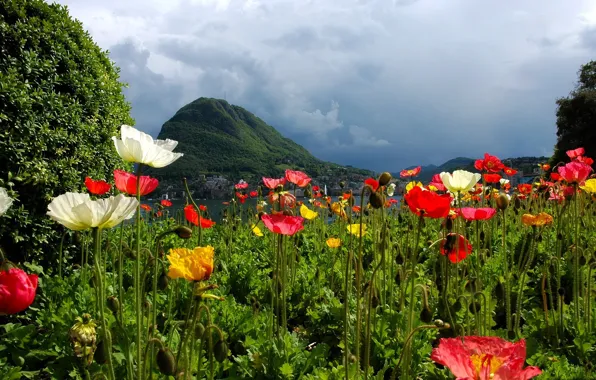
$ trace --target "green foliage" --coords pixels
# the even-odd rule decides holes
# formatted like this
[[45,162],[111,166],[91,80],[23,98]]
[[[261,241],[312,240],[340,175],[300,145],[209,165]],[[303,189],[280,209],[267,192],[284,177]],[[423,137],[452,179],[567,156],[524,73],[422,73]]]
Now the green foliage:
[[590,157],[596,157],[596,129],[594,125],[596,118],[596,61],[591,61],[582,66],[578,74],[578,82],[577,87],[569,96],[561,98],[557,100],[557,143],[555,147],[555,152],[551,162],[553,166],[561,162],[568,162],[566,151],[580,147],[584,147],[586,151],[586,155]]
[[121,124],[131,124],[130,107],[123,97],[118,71],[108,57],[91,39],[80,23],[70,17],[65,7],[56,4],[50,5],[40,0],[2,0],[0,8],[0,120],[0,186],[8,188],[10,195],[17,200],[6,216],[13,222],[0,224],[0,244],[13,260],[31,259],[43,255],[50,256],[49,247],[55,246],[58,239],[57,226],[45,216],[47,205],[53,197],[65,192],[81,189],[85,176],[107,179],[122,162],[114,152],[111,136],[116,135]]
[[368,171],[343,167],[316,159],[306,149],[285,137],[258,117],[238,106],[232,105],[222,99],[200,98],[182,107],[169,121],[164,124],[158,138],[163,139],[170,138],[179,142],[177,151],[184,153],[183,157],[168,167],[167,171],[151,171],[150,173],[162,180],[179,182],[182,177],[195,177],[199,174],[222,174],[238,178],[242,177],[246,180],[252,177],[269,176],[281,176],[286,168],[302,169],[312,176],[327,175],[332,176],[343,170],[352,173],[368,174]]

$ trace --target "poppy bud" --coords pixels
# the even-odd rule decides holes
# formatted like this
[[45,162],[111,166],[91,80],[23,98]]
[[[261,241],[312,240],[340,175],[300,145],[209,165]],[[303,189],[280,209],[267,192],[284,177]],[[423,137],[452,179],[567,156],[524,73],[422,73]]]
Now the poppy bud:
[[172,376],[176,373],[175,364],[175,360],[174,356],[171,351],[167,348],[161,348],[158,352],[156,362],[157,360],[158,367],[161,373],[165,375]]
[[177,237],[184,239],[188,239],[192,237],[192,230],[189,228],[185,226],[179,226],[175,229],[175,233],[179,236]]
[[345,181],[340,181],[339,184],[340,188],[342,188],[342,190],[345,186]]
[[228,354],[228,349],[227,345],[223,340],[219,340],[215,345],[213,349],[214,356],[217,361],[221,363],[222,362],[227,358]]
[[382,194],[376,192],[372,192],[370,195],[369,200],[370,203],[373,208],[378,209],[384,206],[384,198]]
[[294,211],[290,210],[287,209],[283,211],[283,214],[286,216],[294,216],[293,212]]
[[449,217],[448,217],[444,219],[443,226],[447,231],[452,231],[453,227],[453,219]]
[[442,321],[443,320],[438,319],[434,321],[434,325],[439,328],[448,328],[449,325]]
[[136,254],[134,251],[127,247],[126,246],[123,250],[123,254],[127,257],[132,260],[136,260]]
[[199,339],[202,339],[205,332],[205,326],[200,322],[198,322],[195,328],[195,337]]
[[94,354],[94,358],[95,360],[98,364],[102,365],[107,363],[107,357],[108,353],[106,352],[106,348],[103,340],[97,344],[96,350]]
[[516,338],[516,334],[515,331],[511,330],[509,332],[508,330],[507,336],[508,334],[508,339],[510,340],[514,340]]
[[582,255],[582,256],[579,257],[579,265],[582,266],[586,265],[587,261],[586,257]]
[[565,289],[562,287],[561,286],[558,290],[558,292],[559,296],[563,297],[565,294]]
[[379,181],[379,186],[386,186],[391,181],[392,177],[390,173],[388,172],[384,172],[379,176],[378,183]]
[[469,312],[473,314],[475,314],[479,312],[481,308],[481,306],[480,302],[476,301],[471,303],[470,302],[469,308]]
[[266,214],[262,211],[258,213],[258,216],[259,220],[262,220],[262,216]]
[[258,197],[262,197],[262,188],[263,187],[259,186],[258,185],[257,190]]
[[500,210],[506,210],[509,204],[509,199],[507,195],[503,193],[500,193],[496,201],[497,208]]
[[117,314],[120,308],[120,304],[118,299],[114,296],[110,296],[109,298],[108,296],[107,302],[108,308],[115,314]]
[[276,186],[275,191],[277,193],[279,193],[283,191],[284,189],[283,190],[283,185],[279,184],[281,185]]
[[424,307],[423,308],[420,314],[420,320],[424,322],[425,323],[430,323],[432,320],[432,313],[428,308]]
[[515,199],[514,206],[516,210],[520,208],[521,206],[521,201],[517,196]]
[[159,278],[158,281],[158,286],[160,290],[166,290],[168,286],[169,282],[169,280],[168,276],[164,273],[162,273]]

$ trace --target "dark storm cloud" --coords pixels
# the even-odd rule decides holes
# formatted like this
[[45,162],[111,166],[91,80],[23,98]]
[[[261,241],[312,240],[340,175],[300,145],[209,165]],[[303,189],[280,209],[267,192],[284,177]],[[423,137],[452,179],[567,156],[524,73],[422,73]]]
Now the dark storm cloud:
[[125,3],[113,0],[100,3],[89,0],[72,0],[73,14],[81,19],[102,47],[110,48],[114,60],[122,67],[122,78],[131,84],[126,93],[139,126],[152,133],[180,107],[201,96],[226,98],[229,102],[243,106],[323,159],[380,170],[396,170],[415,164],[438,164],[457,156],[476,157],[487,151],[500,156],[549,155],[555,142],[555,100],[572,91],[579,66],[589,60],[596,48],[596,5],[587,2],[490,0],[478,2],[391,0],[280,0],[272,3],[256,0],[131,0]]

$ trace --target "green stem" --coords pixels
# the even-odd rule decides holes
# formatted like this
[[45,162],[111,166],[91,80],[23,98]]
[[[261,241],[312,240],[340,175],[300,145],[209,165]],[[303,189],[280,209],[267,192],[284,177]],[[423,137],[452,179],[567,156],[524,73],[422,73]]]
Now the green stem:
[[137,379],[142,380],[142,327],[143,323],[142,310],[142,299],[141,276],[141,247],[140,243],[141,239],[141,192],[140,194],[141,168],[142,166],[139,162],[136,174],[137,178],[136,189],[138,205],[137,204],[136,227],[136,249],[135,272],[136,323],[137,331],[136,341],[137,359]]
[[100,230],[97,228],[93,228],[94,250],[94,262],[96,281],[96,294],[98,301],[102,332],[102,339],[104,343],[105,351],[107,354],[108,378],[111,380],[115,380],[114,370],[112,362],[112,347],[111,340],[107,325],[104,305],[105,303],[101,265],[101,245]]

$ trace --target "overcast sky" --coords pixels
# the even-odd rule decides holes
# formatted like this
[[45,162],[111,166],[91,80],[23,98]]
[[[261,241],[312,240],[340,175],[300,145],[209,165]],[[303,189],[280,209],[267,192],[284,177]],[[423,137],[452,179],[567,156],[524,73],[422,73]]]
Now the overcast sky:
[[226,98],[229,102],[243,106],[322,159],[377,170],[398,170],[411,165],[439,164],[455,156],[479,157],[486,151],[505,158],[527,155],[550,155],[556,138],[555,100],[573,90],[580,65],[592,59],[596,50],[596,0],[185,0],[60,0],[90,33],[99,46],[108,50],[121,70],[122,79],[130,85],[125,94],[132,105],[137,127],[156,136],[162,125],[182,106],[200,97]]

